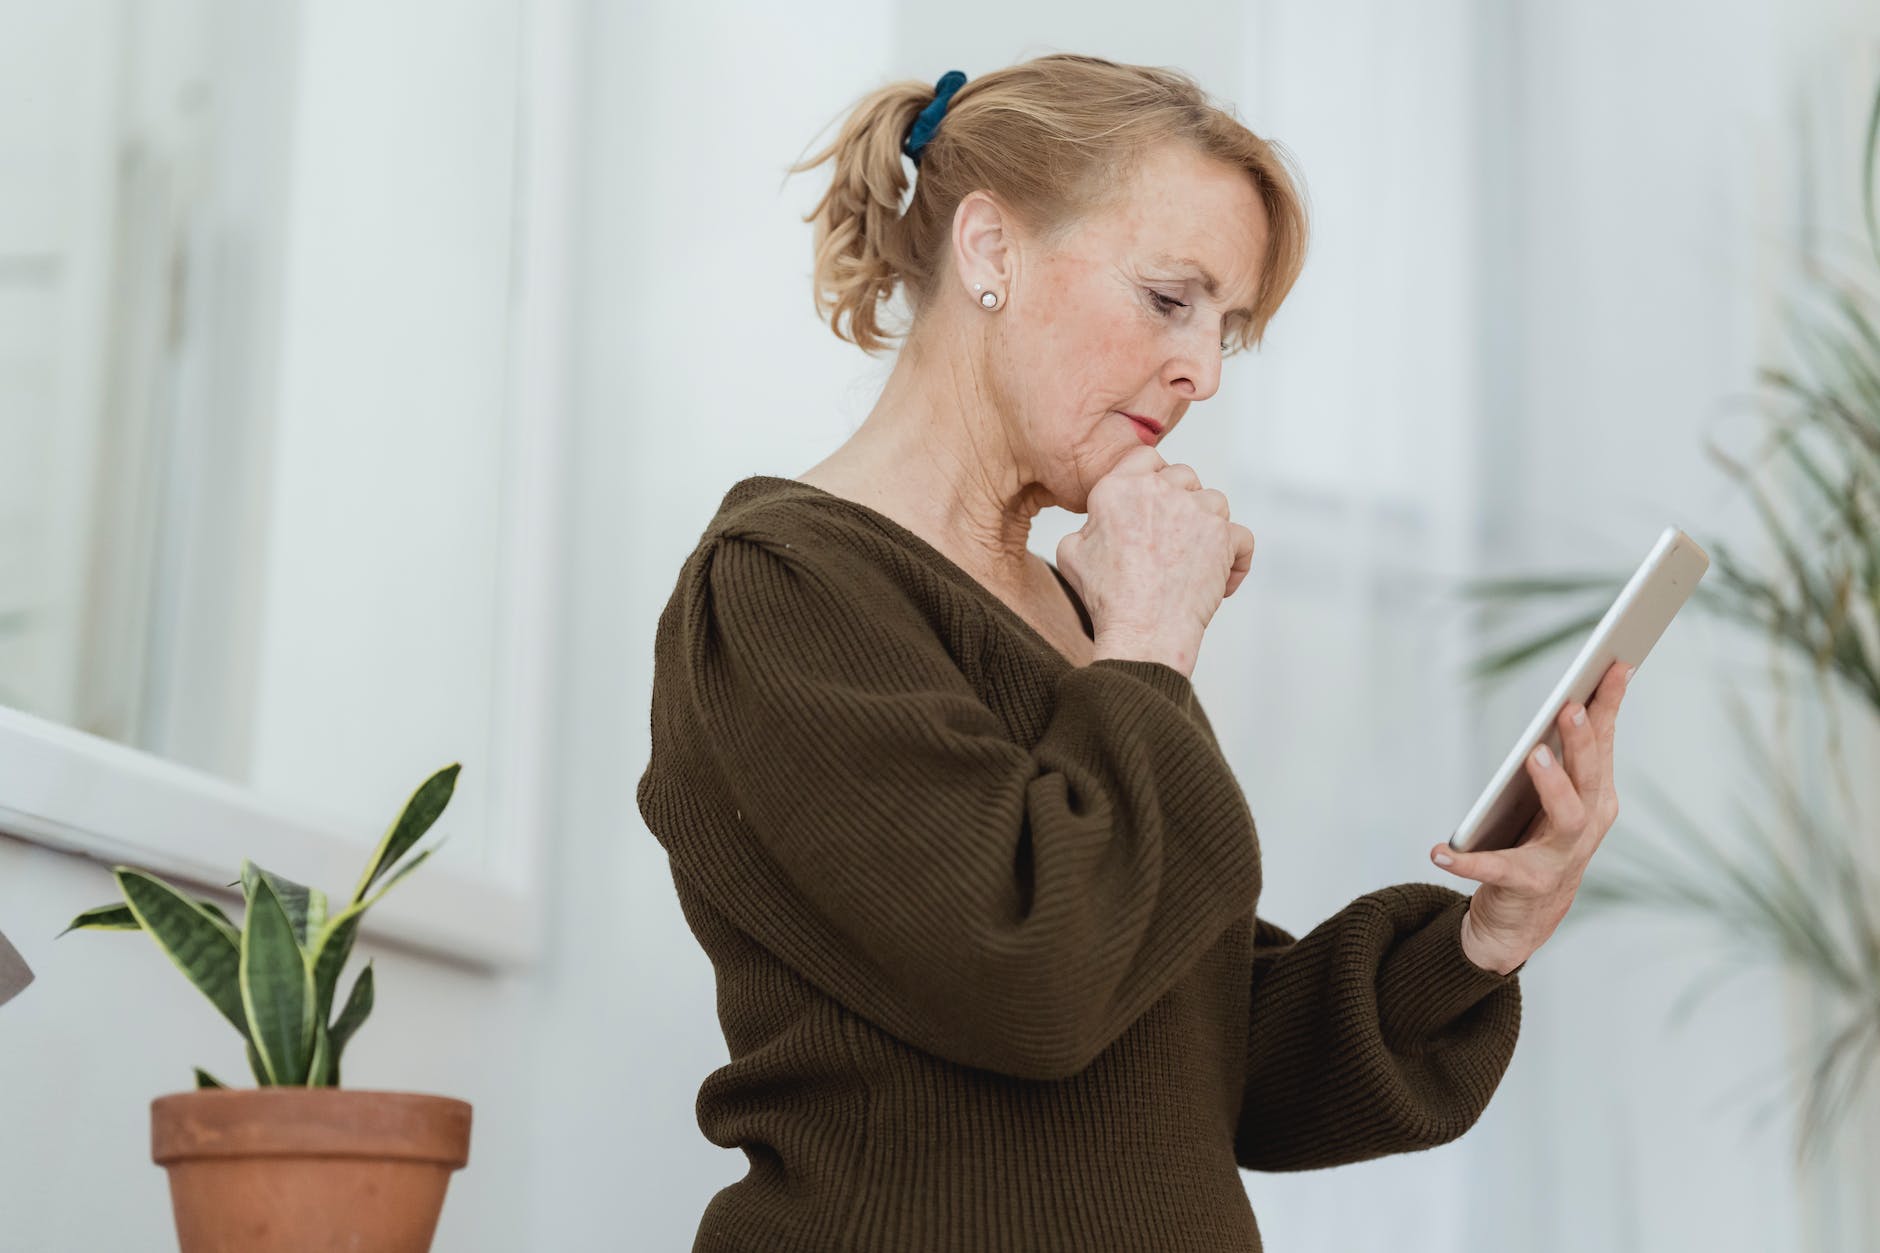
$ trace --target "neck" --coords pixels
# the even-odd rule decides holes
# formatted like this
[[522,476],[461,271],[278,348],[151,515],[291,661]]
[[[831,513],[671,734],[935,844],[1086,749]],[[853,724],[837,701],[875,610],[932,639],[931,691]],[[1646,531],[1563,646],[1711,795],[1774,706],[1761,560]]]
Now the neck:
[[900,521],[984,581],[1016,588],[1029,586],[1034,578],[1028,540],[1032,519],[1053,499],[1025,468],[1010,426],[983,382],[958,364],[975,359],[970,351],[927,352],[911,340],[901,353],[879,398],[856,433],[806,476],[840,482],[844,493]]

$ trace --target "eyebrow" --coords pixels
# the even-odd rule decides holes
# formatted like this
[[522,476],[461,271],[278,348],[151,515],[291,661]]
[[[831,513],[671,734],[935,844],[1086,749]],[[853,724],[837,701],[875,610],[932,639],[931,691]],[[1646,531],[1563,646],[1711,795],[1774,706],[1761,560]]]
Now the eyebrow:
[[[1158,254],[1155,259],[1158,263],[1188,267],[1197,273],[1208,295],[1212,298],[1219,299],[1221,285],[1218,279],[1203,265],[1197,260],[1191,257],[1168,254]],[[1235,314],[1241,314],[1251,317],[1254,311],[1249,308],[1241,307],[1229,312]]]

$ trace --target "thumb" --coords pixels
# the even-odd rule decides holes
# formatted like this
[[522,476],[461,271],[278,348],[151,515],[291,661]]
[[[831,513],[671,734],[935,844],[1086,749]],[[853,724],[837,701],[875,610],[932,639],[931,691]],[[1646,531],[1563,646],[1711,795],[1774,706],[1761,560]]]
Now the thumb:
[[1059,542],[1056,549],[1056,565],[1064,574],[1071,575],[1079,559],[1079,553],[1085,537],[1081,529],[1067,533]]
[[1504,882],[1507,876],[1507,850],[1484,850],[1465,852],[1455,850],[1445,841],[1435,846],[1431,851],[1432,860],[1450,873],[1486,884],[1496,884]]

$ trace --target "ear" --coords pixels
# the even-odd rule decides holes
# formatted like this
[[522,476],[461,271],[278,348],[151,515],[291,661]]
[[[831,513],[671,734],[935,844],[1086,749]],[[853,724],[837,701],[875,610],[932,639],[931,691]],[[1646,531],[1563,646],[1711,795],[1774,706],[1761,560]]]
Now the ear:
[[1000,293],[1002,303],[1009,303],[1016,266],[1016,249],[1008,215],[986,191],[976,190],[962,199],[954,215],[952,239],[957,280],[967,297],[977,302],[980,293],[973,291],[973,284],[979,283]]

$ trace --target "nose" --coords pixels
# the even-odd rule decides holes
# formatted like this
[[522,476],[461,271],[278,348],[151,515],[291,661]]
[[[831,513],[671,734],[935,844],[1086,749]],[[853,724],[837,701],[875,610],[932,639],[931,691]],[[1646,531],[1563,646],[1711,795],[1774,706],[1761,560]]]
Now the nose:
[[1189,402],[1206,400],[1218,390],[1222,365],[1219,337],[1210,335],[1205,330],[1191,338],[1192,347],[1185,346],[1184,351],[1169,362],[1166,375],[1168,385]]

